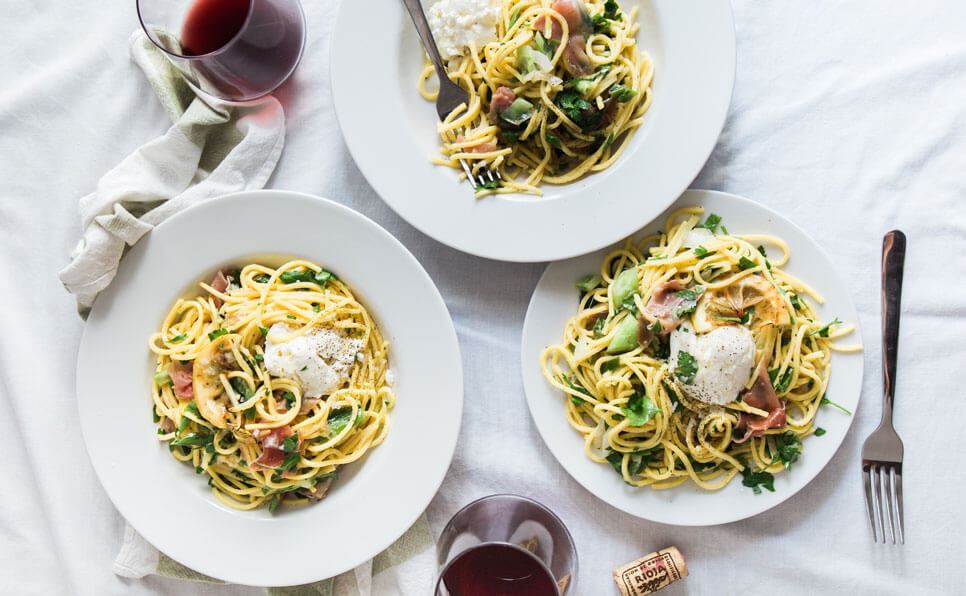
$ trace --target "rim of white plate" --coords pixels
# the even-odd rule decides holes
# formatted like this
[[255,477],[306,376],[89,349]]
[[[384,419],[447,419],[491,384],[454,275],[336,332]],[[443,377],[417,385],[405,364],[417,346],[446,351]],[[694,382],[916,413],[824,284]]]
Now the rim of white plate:
[[[232,583],[273,587],[309,583],[350,570],[387,548],[417,520],[438,490],[454,452],[461,422],[463,389],[462,368],[456,333],[442,297],[421,265],[398,240],[367,217],[330,200],[294,192],[259,190],[228,195],[205,202],[172,216],[134,246],[122,260],[116,279],[96,300],[80,345],[77,364],[78,407],[84,439],[95,470],[109,497],[128,522],[161,552],[192,569]],[[156,438],[156,426],[151,420],[149,378],[154,365],[146,341],[176,298],[194,290],[191,285],[220,266],[248,258],[274,259],[268,255],[301,256],[333,269],[358,295],[391,343],[389,360],[395,372],[397,401],[388,438],[361,461],[346,466],[325,500],[307,507],[245,512],[229,509],[212,496],[202,477],[174,459]]]
[[[682,193],[702,168],[715,145],[727,115],[734,85],[736,54],[734,23],[730,3],[723,0],[702,5],[701,11],[674,0],[624,0],[623,7],[640,6],[638,44],[655,58],[654,102],[621,158],[606,170],[565,186],[544,186],[544,198],[512,194],[475,199],[467,182],[459,183],[456,171],[430,163],[429,158],[438,151],[435,108],[417,94],[416,75],[421,67],[421,48],[408,15],[399,2],[389,2],[375,11],[365,2],[342,2],[333,29],[330,71],[335,110],[348,148],[367,181],[393,210],[415,227],[439,241],[467,253],[505,261],[532,262],[566,258],[597,249],[633,232],[642,221],[650,221]],[[366,23],[367,35],[358,35],[358,23]]]
[[[601,258],[617,244],[580,257],[549,264],[540,279],[529,303],[522,331],[521,362],[526,399],[535,424],[548,449],[571,476],[597,498],[636,517],[673,525],[692,526],[718,525],[747,518],[775,507],[801,490],[825,468],[841,445],[852,423],[861,395],[864,364],[863,353],[833,352],[831,377],[828,389],[834,400],[853,412],[851,417],[831,408],[824,408],[817,414],[826,435],[806,438],[802,456],[790,472],[775,475],[775,492],[756,495],[735,480],[719,491],[707,492],[690,483],[662,491],[625,485],[609,466],[595,463],[585,455],[582,438],[567,422],[563,406],[563,395],[546,382],[540,369],[539,359],[544,347],[560,341],[565,323],[576,311],[576,291],[572,285],[581,275],[599,270]],[[827,299],[816,309],[825,321],[836,315],[855,326],[855,330],[842,343],[852,345],[851,338],[862,344],[859,320],[848,287],[823,249],[799,227],[775,211],[743,197],[718,191],[689,190],[644,230],[662,229],[668,214],[684,206],[704,205],[707,212],[718,213],[732,234],[772,234],[781,236],[787,243],[791,253],[789,262],[783,269],[808,283]]]

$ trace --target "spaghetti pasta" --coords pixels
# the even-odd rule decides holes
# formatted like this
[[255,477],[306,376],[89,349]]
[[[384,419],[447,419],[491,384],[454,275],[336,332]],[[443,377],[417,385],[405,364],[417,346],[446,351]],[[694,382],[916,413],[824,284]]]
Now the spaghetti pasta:
[[[652,100],[653,61],[639,49],[634,38],[639,30],[636,7],[624,14],[615,0],[502,0],[495,40],[480,47],[470,40],[468,52],[450,63],[449,78],[469,91],[469,102],[460,106],[439,124],[442,157],[434,157],[433,162],[459,169],[459,160],[466,160],[476,174],[487,169],[499,171],[503,180],[477,187],[477,197],[492,193],[522,192],[541,195],[540,184],[565,184],[610,167],[626,148],[632,133],[641,125]],[[435,72],[427,60],[419,78],[419,91],[426,100],[435,101],[438,91],[427,85]]]
[[[321,500],[340,466],[355,461],[386,439],[395,398],[389,385],[388,346],[366,309],[343,282],[311,261],[292,260],[276,269],[253,263],[226,274],[220,270],[211,284],[200,283],[205,295],[177,300],[149,341],[150,350],[157,356],[152,390],[159,440],[167,442],[173,456],[206,476],[215,496],[229,507],[247,510],[267,504],[272,512],[279,505]],[[271,371],[272,341],[285,348],[277,350],[279,359],[295,350],[294,341],[325,341],[349,355],[319,352],[306,355],[326,377],[325,394],[313,396],[304,384],[319,394],[319,388],[301,379],[299,370]]]
[[[762,235],[733,236],[717,229],[720,218],[713,214],[700,224],[701,207],[688,207],[671,214],[662,233],[634,242],[630,240],[605,256],[599,274],[582,279],[577,286],[584,290],[577,313],[566,325],[562,343],[545,348],[540,361],[546,380],[566,394],[566,415],[570,425],[584,437],[586,454],[594,461],[611,464],[629,485],[666,489],[689,481],[706,490],[719,490],[740,474],[745,487],[773,490],[773,474],[792,466],[802,451],[804,436],[825,433],[814,425],[817,410],[825,403],[832,350],[860,350],[836,342],[854,328],[837,320],[820,324],[810,301],[821,304],[823,299],[807,285],[782,270],[789,258],[789,249],[781,238]],[[740,349],[725,350],[725,358],[710,350],[688,354],[682,346],[695,345],[722,331],[727,338],[748,336],[749,353],[746,367],[742,369]],[[764,245],[778,248],[781,254],[769,259]],[[714,357],[727,364],[718,370],[711,367]],[[727,375],[735,376],[738,384],[727,388]]]

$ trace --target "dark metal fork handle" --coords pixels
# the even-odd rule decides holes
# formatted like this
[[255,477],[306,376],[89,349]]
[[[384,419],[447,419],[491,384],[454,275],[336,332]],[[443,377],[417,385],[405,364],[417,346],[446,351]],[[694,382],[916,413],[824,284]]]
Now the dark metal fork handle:
[[884,396],[882,418],[891,422],[894,398],[899,330],[901,294],[906,246],[906,236],[898,229],[884,235],[882,258],[882,314],[883,384]]
[[412,19],[419,36],[430,60],[434,66],[440,81],[448,80],[448,76],[421,4],[421,0],[402,0],[407,9]]

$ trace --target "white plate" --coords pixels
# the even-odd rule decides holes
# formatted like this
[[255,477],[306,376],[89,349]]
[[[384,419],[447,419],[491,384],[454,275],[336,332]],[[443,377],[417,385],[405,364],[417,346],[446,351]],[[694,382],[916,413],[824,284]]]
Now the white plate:
[[[96,300],[81,342],[77,366],[77,388],[81,425],[92,463],[111,500],[131,525],[160,551],[196,571],[233,583],[266,586],[296,585],[320,580],[354,568],[390,545],[416,520],[438,490],[454,451],[462,413],[462,368],[455,331],[443,300],[425,271],[403,245],[372,221],[337,203],[303,194],[267,190],[239,193],[206,202],[168,219],[131,249],[123,260],[114,283]],[[390,343],[390,365],[395,373],[396,407],[391,414],[392,427],[385,441],[362,460],[344,467],[326,499],[310,506],[246,512],[230,509],[213,497],[204,477],[174,459],[157,437],[151,414],[150,380],[155,360],[146,340],[178,297],[197,290],[196,283],[222,265],[243,263],[267,254],[305,257],[339,274],[365,305]]]
[[680,0],[622,0],[623,9],[640,6],[638,44],[655,59],[654,101],[626,151],[612,168],[565,186],[544,185],[544,197],[514,194],[475,199],[469,184],[459,182],[456,170],[432,164],[429,159],[440,151],[435,107],[418,95],[417,79],[422,67],[422,47],[401,2],[381,2],[376,10],[370,2],[343,2],[334,25],[331,46],[331,79],[336,113],[352,156],[371,185],[398,214],[420,230],[447,245],[472,254],[500,260],[530,262],[566,258],[597,249],[635,231],[641,222],[649,221],[675,200],[696,176],[716,143],[729,107],[735,72],[735,37],[730,3],[726,0],[701,3],[700,9]]
[[[558,461],[579,483],[602,500],[637,517],[675,525],[701,526],[731,522],[758,514],[784,501],[801,489],[825,467],[843,440],[853,418],[830,406],[822,407],[816,422],[828,432],[823,437],[806,437],[802,456],[790,471],[775,475],[775,491],[755,495],[738,480],[719,491],[707,492],[690,483],[668,490],[630,487],[623,482],[610,466],[591,461],[584,452],[583,437],[570,426],[565,415],[563,394],[546,382],[539,365],[540,355],[546,346],[560,342],[566,322],[577,312],[577,293],[573,283],[585,274],[599,271],[602,258],[612,247],[582,257],[550,264],[541,278],[531,299],[524,324],[522,342],[522,371],[528,405],[540,434]],[[785,239],[790,249],[790,259],[784,270],[806,282],[825,298],[825,304],[816,309],[824,321],[836,317],[856,325],[856,330],[841,342],[845,344],[861,344],[861,332],[847,283],[836,273],[832,262],[820,247],[799,228],[777,213],[742,197],[714,191],[688,191],[645,230],[651,233],[663,228],[667,216],[674,210],[684,206],[701,205],[709,212],[718,213],[731,234],[773,234]],[[854,413],[860,397],[863,369],[863,354],[833,352],[828,397]]]

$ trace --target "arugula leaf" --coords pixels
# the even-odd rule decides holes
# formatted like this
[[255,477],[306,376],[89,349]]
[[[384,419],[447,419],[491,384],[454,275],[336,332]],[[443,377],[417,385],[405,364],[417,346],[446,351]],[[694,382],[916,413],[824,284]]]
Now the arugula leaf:
[[814,434],[816,436],[822,436],[826,434],[826,430],[824,428],[820,427],[816,427]]
[[259,275],[254,277],[253,280],[257,283],[267,283],[271,278],[269,275],[265,274],[261,274]]
[[680,405],[680,400],[677,394],[666,382],[662,382],[662,386],[663,386],[671,401],[672,405],[676,404]]
[[201,418],[201,415],[194,400],[191,400],[185,407],[184,412],[191,414],[197,418]]
[[721,225],[722,234],[729,235],[729,233],[727,229],[724,225]]
[[321,308],[321,305],[317,303],[312,304],[312,308],[313,312],[317,313],[320,312]]
[[296,271],[290,270],[280,274],[279,279],[282,283],[287,284],[301,282],[308,282],[315,283],[323,287],[333,276],[330,272],[323,270],[316,272],[309,270]]
[[840,405],[830,400],[824,394],[820,402],[820,405],[831,405],[839,409],[848,415],[852,415],[852,412]]
[[340,433],[351,423],[352,406],[344,406],[330,411],[327,420],[328,427],[330,432],[330,436],[338,435]]
[[741,472],[743,478],[742,485],[751,488],[755,494],[762,494],[762,487],[771,492],[775,492],[774,485],[774,476],[770,473],[764,471],[754,472],[746,466]]
[[[573,379],[562,374],[558,375],[558,377],[562,382],[572,389],[588,397],[593,398],[592,394],[577,381],[576,376],[573,376]],[[578,406],[584,404],[585,400],[575,396],[571,396],[571,402]]]
[[166,341],[168,341],[168,343],[177,343],[182,341],[187,338],[186,334],[180,334]]
[[620,362],[619,358],[615,357],[607,360],[602,363],[600,368],[601,372],[609,372],[615,370],[620,367]]
[[686,351],[680,350],[678,353],[678,359],[675,374],[680,381],[685,384],[692,384],[697,373],[698,369],[698,364],[694,357]]
[[775,437],[775,445],[777,453],[776,457],[779,462],[783,464],[786,469],[789,471],[793,463],[797,461],[802,452],[802,442],[798,434],[793,431],[789,430]]
[[757,266],[755,262],[751,260],[744,256],[739,259],[738,265],[741,270],[746,270]]
[[651,455],[657,450],[655,448],[627,453],[618,451],[608,448],[609,452],[605,459],[609,462],[618,474],[622,476],[622,467],[624,456],[628,455],[628,472],[629,476],[634,476],[640,474],[646,467]]
[[[156,407],[152,407],[152,418],[154,423],[159,423],[161,419],[161,418],[157,412],[157,411]],[[163,432],[159,430],[159,434],[163,434]]]
[[269,328],[267,327],[259,326],[259,329],[261,333],[263,336],[267,335]]
[[694,249],[694,252],[697,257],[702,258],[708,255],[709,251],[704,247],[700,245]]
[[833,325],[838,325],[844,323],[837,318],[835,319],[821,328],[817,330],[808,333],[805,337],[809,337],[817,334],[818,335],[825,338],[829,337],[830,327]]
[[603,336],[603,331],[606,325],[606,318],[601,316],[595,323],[592,329],[592,333],[595,339],[598,339]]
[[623,85],[615,84],[607,89],[610,96],[620,103],[625,103],[631,100],[637,95],[637,91],[628,88]]
[[551,146],[557,149],[563,149],[559,138],[552,134],[546,133],[545,135],[546,139]]
[[171,441],[170,445],[175,446],[182,446],[203,447],[212,444],[213,438],[212,434],[205,432],[191,432],[183,437]]
[[757,248],[758,252],[764,257],[767,258],[767,255],[766,250],[763,245],[759,245]]
[[619,11],[619,7],[618,3],[614,0],[606,0],[604,6],[604,10],[603,14],[605,18],[612,20],[619,20],[623,17]]
[[299,444],[299,437],[297,432],[288,437],[284,440],[281,446],[283,452],[288,453],[292,453],[296,452]]
[[801,310],[805,308],[803,303],[797,294],[790,294],[789,297],[790,302],[794,309]]
[[496,189],[502,187],[501,182],[497,179],[493,180],[489,180],[481,184],[476,185],[475,192],[479,192],[483,190],[491,190]]
[[161,372],[154,374],[154,381],[160,386],[170,385],[173,382],[167,372]]
[[508,144],[513,144],[517,142],[522,134],[522,131],[504,130],[501,129],[499,134],[504,141]]
[[209,341],[213,341],[218,338],[224,335],[229,334],[235,333],[235,331],[226,329],[216,329],[208,334]]
[[513,28],[517,21],[520,15],[521,7],[517,7],[515,11],[512,14],[508,26],[507,31]]
[[683,299],[681,305],[676,309],[676,313],[679,318],[686,314],[693,312],[695,309],[700,296],[704,293],[705,289],[704,286],[696,286],[692,289],[687,289],[675,292],[677,296],[679,296]]
[[721,217],[716,214],[713,213],[709,214],[704,222],[694,227],[703,228],[715,233],[717,228],[721,221]]
[[577,92],[573,90],[564,90],[557,94],[554,101],[557,106],[562,110],[567,117],[583,130],[591,130],[597,127],[601,122],[603,118],[603,114]]
[[662,330],[662,326],[660,320],[658,320],[648,327],[648,330],[656,334],[660,334]]
[[629,421],[630,426],[638,427],[643,425],[653,418],[654,415],[661,412],[660,408],[656,406],[644,392],[640,390],[628,399],[627,407],[621,407],[622,411]]
[[286,392],[280,397],[285,401],[288,408],[292,408],[294,405],[296,400],[296,396],[291,392]]
[[244,403],[250,399],[254,394],[253,390],[243,378],[239,377],[232,377],[229,382],[231,386],[240,396],[240,403]]
[[278,505],[279,501],[279,494],[273,495],[268,507],[270,513],[274,513]]
[[608,34],[612,32],[611,26],[607,18],[602,14],[598,14],[593,16],[594,33],[599,33]]
[[793,374],[793,368],[787,368],[780,378],[778,378],[779,368],[768,370],[769,378],[776,393],[780,394],[786,392],[788,389],[792,380]]

